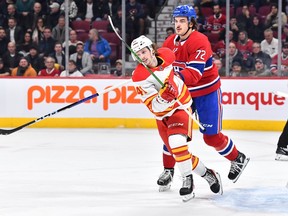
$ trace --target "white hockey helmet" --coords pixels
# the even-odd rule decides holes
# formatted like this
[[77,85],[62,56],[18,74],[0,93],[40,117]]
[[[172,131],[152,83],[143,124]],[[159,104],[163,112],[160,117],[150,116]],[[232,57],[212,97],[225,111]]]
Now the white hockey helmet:
[[[152,45],[153,44],[151,40],[147,37],[143,35],[142,35],[132,41],[131,46],[131,48],[135,54],[142,49],[146,47],[148,47],[152,53],[153,48]],[[132,52],[132,57],[135,62],[137,60],[133,53]]]

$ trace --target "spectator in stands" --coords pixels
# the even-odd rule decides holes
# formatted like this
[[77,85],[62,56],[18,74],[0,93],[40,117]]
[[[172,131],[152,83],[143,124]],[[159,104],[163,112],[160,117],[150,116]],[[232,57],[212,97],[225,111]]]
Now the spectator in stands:
[[[69,34],[69,39],[68,43],[69,49],[69,55],[71,55],[75,53],[76,53],[76,46],[78,42],[82,42],[78,40],[77,39],[77,34],[75,30],[71,30]],[[62,45],[63,49],[65,49],[66,45],[66,44],[65,40]]]
[[55,59],[52,57],[47,57],[45,61],[45,68],[43,68],[39,71],[38,76],[49,76],[56,77],[60,75],[60,70],[55,68]]
[[239,52],[241,52],[243,56],[243,59],[244,61],[248,59],[249,56],[252,52],[252,48],[253,42],[252,40],[248,38],[248,35],[246,31],[243,30],[239,32],[238,41],[236,44],[236,46]]
[[139,3],[135,0],[129,0],[126,4],[126,25],[127,43],[130,44],[134,38],[136,38],[141,35],[145,34],[145,16],[144,12],[140,3]]
[[4,14],[0,12],[0,27],[5,28],[7,28],[7,19],[5,15],[6,14]]
[[109,9],[108,2],[107,2],[103,0],[98,0],[94,2],[95,6],[94,17],[93,19],[97,21],[98,20],[106,20],[108,19],[108,15],[110,15],[110,11]]
[[[69,20],[70,22],[76,19],[78,12],[78,8],[74,0],[69,0],[68,2],[69,8],[69,12],[68,17],[69,15]],[[61,4],[60,11],[61,11],[60,13],[65,15],[65,1]]]
[[[218,57],[216,58],[224,59],[226,55],[226,49],[225,36],[225,32],[223,32],[220,37],[222,39],[218,41],[212,48],[213,48],[214,56]],[[233,42],[235,44],[237,43],[234,41],[233,40],[233,33],[230,29],[229,34],[229,42]]]
[[270,68],[271,61],[271,57],[267,54],[262,51],[261,52],[261,48],[260,43],[256,42],[254,42],[252,46],[252,52],[250,56],[248,58],[247,62],[247,66],[252,70],[255,64],[256,60],[256,59],[260,59],[267,67],[268,68]]
[[233,41],[237,41],[238,39],[239,32],[239,28],[236,17],[231,17],[229,24],[230,22],[230,31],[232,31],[233,35]]
[[288,42],[285,42],[282,47],[281,58],[281,67],[280,72],[277,66],[277,64],[278,54],[277,54],[272,58],[270,70],[273,76],[288,76]]
[[171,35],[175,33],[175,31],[173,27],[167,27],[166,30],[166,34],[167,34],[166,38],[167,38]]
[[2,57],[7,51],[8,42],[9,42],[8,38],[6,37],[6,33],[4,29],[5,28],[0,27],[0,58],[2,58]]
[[20,59],[23,57],[22,55],[16,52],[16,46],[15,42],[9,42],[8,45],[8,50],[3,56],[4,67],[8,69],[7,73],[8,72],[11,73],[12,69],[18,66],[19,64]]
[[50,8],[50,12],[47,16],[47,20],[46,22],[48,26],[52,29],[53,28],[57,25],[59,17],[60,17],[60,7],[59,3],[55,2],[54,2],[49,6]]
[[77,69],[77,66],[75,61],[73,60],[69,60],[68,66],[68,70],[66,72],[66,70],[61,72],[60,77],[83,77],[82,73]]
[[11,74],[7,71],[10,70],[4,67],[4,63],[2,58],[0,58],[0,76],[8,76]]
[[[28,14],[28,21],[26,25],[28,26],[28,30],[29,28],[32,32],[37,26],[38,20],[40,18],[42,18],[42,20],[44,20],[46,16],[46,13],[42,11],[42,6],[39,2],[35,2],[33,7],[33,11]],[[43,24],[44,26],[44,21]]]
[[79,8],[77,17],[82,20],[84,20],[88,22],[92,22],[94,20],[94,16],[96,16],[95,12],[96,10],[96,4],[94,4],[93,0],[87,0],[83,2],[82,6],[78,7]]
[[40,58],[38,53],[38,49],[36,45],[32,44],[29,51],[28,56],[27,54],[26,58],[30,63],[33,68],[34,68],[36,72],[39,72],[44,66],[43,58]]
[[38,42],[44,39],[44,30],[45,28],[44,23],[44,19],[42,17],[38,17],[36,21],[36,27],[33,29],[32,33],[32,37],[33,43],[38,44],[40,43]]
[[[2,14],[6,17],[8,13],[7,7],[8,9],[8,5],[15,4],[15,1],[13,0],[1,0],[0,3],[0,14]],[[2,27],[4,27],[3,25]]]
[[63,71],[65,67],[65,55],[63,51],[62,44],[58,42],[56,42],[54,46],[54,52],[49,55],[49,56],[54,58],[56,63],[59,64],[60,70],[61,71]]
[[252,23],[249,29],[248,30],[248,37],[255,42],[259,42],[260,43],[263,39],[264,41],[264,35],[261,33],[265,31],[264,26],[262,23],[260,23],[259,17],[256,15],[254,15],[253,18]]
[[198,25],[198,31],[201,32],[205,32],[206,24],[206,20],[201,11],[200,7],[196,6],[194,6],[194,9],[196,13],[196,19],[195,19]]
[[16,3],[16,9],[18,14],[20,14],[19,24],[23,29],[23,31],[27,31],[28,28],[29,30],[30,25],[28,24],[34,21],[30,20],[29,19],[29,13],[33,12],[34,0],[17,0]]
[[17,52],[21,53],[24,56],[28,55],[30,48],[32,45],[32,39],[31,34],[30,32],[26,32],[24,35],[24,38],[22,43],[18,45],[16,45],[16,48]]
[[240,30],[245,30],[246,32],[248,28],[249,29],[252,23],[252,18],[251,20],[250,12],[248,8],[248,5],[243,5],[242,9],[242,13],[240,14],[236,17],[238,25]]
[[207,30],[212,33],[216,34],[220,34],[221,32],[225,30],[226,22],[226,17],[225,15],[221,13],[221,8],[219,4],[215,4],[213,7],[213,11],[214,15],[210,15],[212,16],[208,17],[207,24]]
[[213,0],[194,0],[194,4],[196,5],[200,5],[202,7],[212,7],[213,5]]
[[230,74],[231,77],[247,77],[248,75],[247,73],[243,72],[242,67],[242,66],[238,61],[234,61],[232,64],[232,66]]
[[23,32],[21,27],[17,25],[17,22],[15,18],[12,17],[8,19],[8,28],[6,30],[6,34],[9,41],[14,42],[18,45],[18,44],[22,43],[23,39]]
[[287,42],[288,42],[288,24],[285,24],[283,27],[282,39],[282,43]]
[[254,69],[253,71],[249,71],[248,74],[249,77],[267,77],[271,76],[271,73],[269,69],[263,62],[261,59],[256,59],[255,62]]
[[[6,18],[7,16],[7,22],[9,18],[15,18],[17,22],[18,21],[20,20],[20,16],[16,10],[16,6],[13,2],[13,4],[8,4],[7,9],[7,14]],[[8,22],[7,23],[8,25]]]
[[83,75],[84,76],[88,74],[94,73],[92,71],[92,60],[88,52],[84,52],[84,46],[82,42],[78,42],[76,46],[76,50],[77,52],[71,55],[70,54],[70,59],[75,61],[77,66],[77,68]]
[[223,64],[221,60],[219,59],[214,59],[214,63],[216,66],[218,70],[218,72],[221,77],[225,77],[226,75],[226,71],[224,66],[223,68]]
[[272,59],[278,52],[278,39],[274,38],[273,35],[273,31],[270,29],[266,29],[264,32],[264,38],[266,38],[262,41],[261,42],[261,49],[263,52],[268,54]]
[[37,76],[37,72],[35,70],[31,65],[26,58],[22,57],[19,62],[19,63],[18,67],[14,68],[11,72],[11,76],[20,76],[29,77],[33,77]]
[[[52,30],[52,36],[55,41],[60,43],[62,44],[65,40],[65,18],[64,16],[60,16],[58,19],[58,23],[57,24]],[[72,30],[69,26],[69,33]]]
[[[271,7],[271,11],[267,16],[265,22],[265,27],[267,28],[271,28],[273,30],[277,30],[278,24],[278,5],[276,4],[272,4]],[[287,15],[283,12],[281,12],[282,25],[284,26],[287,22]]]
[[115,67],[115,69],[111,71],[111,75],[120,76],[122,76],[122,61],[123,60],[120,59],[116,60]]
[[44,57],[46,57],[51,53],[54,51],[55,41],[52,36],[52,33],[50,28],[49,27],[45,27],[44,30],[44,37],[39,43],[39,53],[40,57],[46,56]]
[[84,47],[84,51],[89,53],[91,58],[93,62],[93,64],[97,64],[96,65],[100,62],[105,62],[109,63],[110,61],[109,57],[111,53],[111,48],[107,40],[100,36],[97,30],[93,28],[89,32],[89,38],[85,43]]
[[[117,15],[117,11],[119,6],[121,6],[119,0],[108,0],[109,13],[111,17],[113,17]],[[151,14],[150,12],[151,17],[153,16],[153,12],[155,8],[148,8],[151,9]],[[155,12],[154,15],[155,17]],[[154,2],[153,0],[152,2]]]
[[229,45],[229,68],[232,69],[232,63],[236,61],[236,62],[240,63],[241,66],[243,63],[243,56],[241,52],[240,53],[236,47],[236,44],[232,42],[230,42]]

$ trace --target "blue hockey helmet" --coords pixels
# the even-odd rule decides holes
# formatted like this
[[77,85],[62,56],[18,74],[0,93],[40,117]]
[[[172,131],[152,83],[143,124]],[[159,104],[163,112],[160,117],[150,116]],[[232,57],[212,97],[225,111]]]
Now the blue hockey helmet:
[[191,18],[196,18],[196,13],[194,9],[191,5],[180,5],[176,7],[173,12],[173,18],[178,17],[187,17],[189,22],[190,20],[191,22]]

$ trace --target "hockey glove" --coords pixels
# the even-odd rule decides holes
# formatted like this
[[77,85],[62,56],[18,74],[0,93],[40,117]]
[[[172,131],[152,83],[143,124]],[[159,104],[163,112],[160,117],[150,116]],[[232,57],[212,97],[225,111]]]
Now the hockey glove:
[[163,86],[160,90],[157,98],[159,102],[164,103],[169,103],[176,99],[177,99],[178,95],[178,89],[176,84],[172,81],[166,80]]

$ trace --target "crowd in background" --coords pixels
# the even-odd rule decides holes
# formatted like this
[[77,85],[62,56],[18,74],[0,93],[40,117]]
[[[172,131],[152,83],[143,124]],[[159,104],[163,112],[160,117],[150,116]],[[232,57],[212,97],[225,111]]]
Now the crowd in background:
[[[264,0],[265,1],[253,0],[249,1],[241,0],[231,0],[229,27],[229,49],[226,53],[226,43],[225,39],[226,29],[226,1],[215,1],[209,0],[199,1],[195,0],[194,5],[197,16],[198,30],[208,36],[214,53],[214,61],[219,70],[220,76],[245,77],[288,76],[288,29],[287,18],[288,10],[287,5],[288,1],[283,1],[281,15],[278,17],[278,1]],[[282,20],[281,32],[283,32],[279,40],[277,33],[278,29],[278,19]],[[226,74],[226,56],[229,55],[229,74]],[[277,68],[277,61],[278,55],[281,55],[281,68]],[[278,51],[278,43],[282,44],[282,50]]]
[[[64,0],[0,0],[0,76],[86,76],[107,69],[106,63],[115,67],[108,71],[117,76],[123,75],[121,71],[122,65],[120,50],[112,57],[114,48],[109,38],[102,37],[100,30],[92,26],[91,23],[106,20],[110,14],[117,31],[121,34],[122,24],[122,15],[121,0],[69,0],[69,64],[66,68],[65,49],[65,5]],[[283,1],[283,8],[280,18],[283,24],[281,28],[282,34],[280,40],[277,36],[278,26],[278,8],[277,1],[267,0],[245,0],[231,0],[229,42],[229,52],[225,50],[226,44],[225,38],[226,28],[226,1],[218,0],[191,0],[197,14],[198,31],[206,34],[210,41],[214,54],[214,62],[218,68],[221,76],[241,77],[254,76],[288,76],[288,44],[287,1]],[[153,20],[157,11],[165,2],[164,0],[126,0],[126,40],[128,44],[135,38],[146,33],[147,20]],[[74,21],[85,21],[90,24],[89,29],[84,38],[79,36],[81,32],[72,25]],[[229,54],[229,74],[226,74],[225,58]],[[277,67],[277,56],[281,54],[281,69]],[[167,29],[167,35],[173,33],[173,27]],[[282,42],[282,50],[278,51],[278,42]],[[107,26],[107,32],[113,32],[111,26]]]
[[[109,14],[112,17],[117,29],[121,32],[121,23],[118,19],[122,17],[121,0],[69,0],[69,45],[69,64],[66,68],[65,46],[65,4],[64,0],[0,0],[0,76],[74,76],[79,77],[97,73],[101,70],[107,70],[107,66],[111,64],[115,66],[110,72],[120,77],[119,67],[121,69],[122,61],[115,59],[111,59],[112,50],[110,41],[101,35],[96,27],[90,27],[93,22],[107,20]],[[128,42],[134,38],[145,33],[146,18],[154,19],[155,11],[164,1],[143,0],[139,1],[133,0],[127,0],[126,5],[126,13],[127,23],[126,25]],[[79,38],[79,29],[72,28],[75,21],[85,21],[89,26],[89,31],[84,33],[85,37]],[[107,31],[112,32],[112,29],[107,27]],[[121,57],[116,54],[116,57]]]

